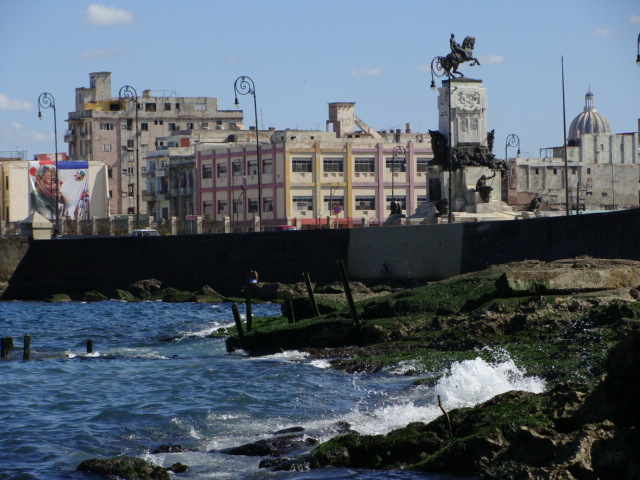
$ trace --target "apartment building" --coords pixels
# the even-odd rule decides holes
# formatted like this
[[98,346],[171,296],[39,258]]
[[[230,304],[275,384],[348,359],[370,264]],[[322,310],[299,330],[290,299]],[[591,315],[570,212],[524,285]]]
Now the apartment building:
[[[90,86],[75,89],[75,111],[68,114],[68,128],[63,139],[69,144],[69,155],[72,160],[104,162],[107,166],[108,178],[109,214],[146,214],[146,202],[142,201],[138,184],[144,182],[141,173],[146,153],[165,146],[162,138],[183,130],[237,130],[242,124],[244,113],[240,110],[219,110],[217,97],[179,97],[174,94],[154,96],[151,90],[135,91],[136,97],[120,98],[121,87],[112,95],[111,72],[90,72]],[[135,212],[139,202],[141,212]]]
[[384,223],[390,214],[393,200],[405,212],[414,212],[418,204],[428,200],[428,163],[433,158],[429,135],[412,134],[409,126],[403,131],[376,132],[356,116],[354,103],[329,103],[329,118],[326,131],[286,130],[260,134],[260,148],[254,143],[238,143],[204,148],[197,156],[198,178],[198,213],[222,221],[228,217],[233,231],[250,231],[255,226],[254,217],[260,216],[262,229],[267,230],[277,225],[292,224],[299,228],[346,227]]

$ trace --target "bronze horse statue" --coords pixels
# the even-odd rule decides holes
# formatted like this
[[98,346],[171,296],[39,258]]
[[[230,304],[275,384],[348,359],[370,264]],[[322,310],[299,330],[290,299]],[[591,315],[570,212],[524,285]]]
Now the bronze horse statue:
[[450,43],[452,52],[444,57],[437,57],[438,66],[446,73],[448,77],[454,77],[454,74],[458,74],[460,78],[465,76],[457,70],[460,64],[467,62],[472,62],[469,66],[480,65],[480,61],[472,55],[475,42],[475,37],[467,36],[463,41],[462,45],[456,44],[454,36],[452,33]]

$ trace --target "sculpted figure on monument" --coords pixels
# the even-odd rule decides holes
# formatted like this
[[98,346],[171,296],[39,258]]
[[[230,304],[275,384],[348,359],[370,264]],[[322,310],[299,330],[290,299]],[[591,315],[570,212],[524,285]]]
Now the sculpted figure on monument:
[[429,132],[431,139],[431,145],[434,156],[434,159],[439,160],[443,159],[446,155],[447,139],[441,132],[437,131],[429,130]]
[[457,70],[460,64],[467,62],[472,62],[470,66],[479,65],[480,64],[477,58],[473,57],[473,50],[475,43],[475,37],[467,36],[463,41],[462,46],[455,41],[455,35],[451,33],[450,43],[451,53],[443,57],[438,57],[440,64],[450,78],[456,75],[453,74],[458,74],[461,79],[465,75]]

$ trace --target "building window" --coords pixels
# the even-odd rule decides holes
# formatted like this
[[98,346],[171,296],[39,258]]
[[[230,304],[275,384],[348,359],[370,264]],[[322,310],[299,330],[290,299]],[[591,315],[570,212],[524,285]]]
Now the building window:
[[133,184],[128,184],[127,193],[129,197],[133,197],[134,195],[134,189],[135,185]]
[[608,196],[608,192],[602,192],[602,197],[606,197]]
[[251,213],[258,213],[258,199],[254,199],[250,198],[249,200],[248,198],[248,212]]
[[274,208],[273,207],[273,199],[270,197],[264,197],[263,200],[263,212],[273,212]]
[[101,130],[106,131],[110,131],[114,130],[114,123],[105,122],[101,122],[99,128]]
[[355,210],[375,210],[375,196],[355,196]]
[[192,130],[194,129],[194,123],[188,122],[187,125],[187,129]]
[[166,111],[170,111],[171,109],[171,103],[167,102],[165,102],[164,105],[164,110]]
[[175,131],[179,130],[179,126],[176,123],[170,122],[168,125],[169,130],[171,131]]
[[394,195],[396,196],[387,195],[386,200],[386,208],[390,210],[392,200],[395,198],[395,202],[404,210],[406,210],[406,196],[402,195]]
[[335,206],[340,206],[344,208],[344,196],[328,195],[330,196],[324,196],[323,201],[325,209],[332,213]]
[[216,173],[217,178],[227,178],[227,171],[228,173],[227,165],[224,163],[218,163],[217,166],[217,175]]
[[591,168],[587,168],[587,174],[591,174]]
[[292,172],[304,173],[305,172],[312,172],[312,158],[302,158],[298,157],[292,159]]
[[343,172],[343,158],[323,158],[323,172]]
[[157,125],[163,125],[163,120],[154,120],[154,124]]
[[416,164],[417,172],[421,173],[425,173],[428,172],[428,165],[430,160],[431,159],[422,157],[418,157],[416,161]]
[[212,202],[207,201],[203,201],[203,206],[202,211],[203,215],[207,215],[212,216],[213,214],[213,206]]
[[218,200],[217,205],[217,213],[220,214],[224,214],[224,215],[228,214],[227,207],[227,201],[225,200]]
[[253,161],[249,161],[248,164],[248,175],[257,175],[258,173],[258,164],[257,160]]
[[555,167],[553,170],[553,174],[556,175],[557,175],[557,170]]
[[103,151],[106,152],[111,152],[112,150],[112,145],[110,144],[103,144]]
[[404,158],[386,157],[385,162],[387,171],[392,172],[406,172],[406,159]]
[[206,111],[206,103],[195,103],[194,108],[195,111]]
[[207,122],[202,122],[201,127],[201,128],[206,129],[210,128],[209,127],[209,123]]
[[537,168],[535,168],[534,171],[537,176],[539,173],[539,169]]
[[424,203],[426,203],[428,200],[426,195],[418,195],[417,197],[417,201],[418,205]]
[[132,139],[128,139],[126,143],[126,146],[129,148],[133,148],[134,146],[134,140]]
[[273,172],[273,161],[270,159],[264,159],[262,160],[263,166],[263,174],[272,174]]
[[237,214],[241,212],[242,212],[242,198],[238,198],[233,200],[233,214]]
[[355,158],[355,172],[360,173],[366,173],[375,172],[375,160],[372,156],[371,158]]
[[204,179],[208,179],[212,178],[212,166],[210,165],[202,165],[202,178]]
[[148,131],[148,123],[146,122],[142,122],[140,125],[140,130],[143,131]]
[[156,104],[154,103],[145,103],[145,111],[152,112],[156,112]]
[[571,168],[572,172],[571,171],[572,175],[576,175],[577,173],[577,167],[573,167]]
[[234,160],[232,163],[232,175],[234,176],[238,176],[242,175],[243,169],[242,161],[239,158],[238,160]]
[[113,170],[110,166],[107,171],[108,177],[109,178],[113,178]]
[[313,210],[313,198],[310,196],[294,196],[293,199],[294,209],[298,211],[302,211]]

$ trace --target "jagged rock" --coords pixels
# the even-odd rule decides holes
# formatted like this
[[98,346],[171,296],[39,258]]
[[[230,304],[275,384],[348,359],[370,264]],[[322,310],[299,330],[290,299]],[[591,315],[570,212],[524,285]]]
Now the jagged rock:
[[299,296],[299,293],[294,289],[288,285],[276,282],[259,282],[259,283],[251,285],[251,293],[254,298],[265,301],[283,300]]
[[139,298],[145,300],[149,299],[158,292],[161,288],[161,282],[156,279],[146,279],[144,280],[140,280],[132,283],[128,286],[128,290],[134,295]]
[[118,477],[127,480],[170,480],[170,475],[167,469],[158,466],[154,466],[142,459],[123,456],[109,459],[93,459],[83,461],[76,469],[80,471],[89,472],[102,475],[108,478]]
[[224,301],[224,297],[208,285],[204,285],[200,290],[195,293],[195,303],[216,303]]
[[306,446],[317,444],[317,440],[310,438],[305,438],[301,435],[285,435],[266,440],[259,440],[255,442],[223,450],[221,452],[231,455],[260,456],[280,456],[299,448]]
[[166,444],[168,445],[162,445],[158,447],[158,448],[151,452],[153,454],[165,453],[169,453],[188,452],[188,449],[180,445]]

